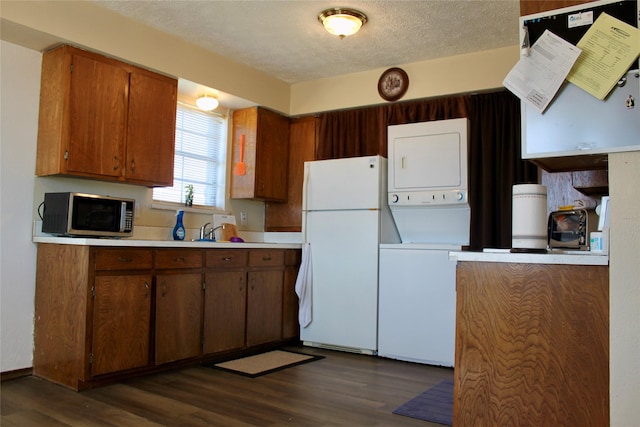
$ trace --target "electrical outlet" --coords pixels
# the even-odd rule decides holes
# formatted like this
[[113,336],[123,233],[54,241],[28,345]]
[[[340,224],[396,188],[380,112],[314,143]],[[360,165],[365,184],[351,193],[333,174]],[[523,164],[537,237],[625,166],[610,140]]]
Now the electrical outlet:
[[240,224],[242,225],[246,225],[248,220],[247,216],[247,212],[243,211],[241,211],[240,214]]

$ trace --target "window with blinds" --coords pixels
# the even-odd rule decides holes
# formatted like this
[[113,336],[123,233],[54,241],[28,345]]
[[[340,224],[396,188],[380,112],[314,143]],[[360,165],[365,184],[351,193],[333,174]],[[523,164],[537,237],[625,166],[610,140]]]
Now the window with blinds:
[[172,187],[153,188],[153,201],[173,202],[184,205],[187,185],[192,185],[194,194],[193,201],[194,206],[204,206],[224,209],[224,197],[226,146],[226,120],[222,117],[187,106],[179,104],[177,110],[174,168],[174,181]]

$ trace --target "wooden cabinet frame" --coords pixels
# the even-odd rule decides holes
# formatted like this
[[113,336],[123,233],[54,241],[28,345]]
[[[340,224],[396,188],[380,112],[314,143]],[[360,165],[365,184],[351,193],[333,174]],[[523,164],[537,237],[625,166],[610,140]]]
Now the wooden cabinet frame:
[[459,262],[457,269],[457,299],[454,395],[454,426],[537,425],[609,426],[609,266],[561,265],[475,262]]

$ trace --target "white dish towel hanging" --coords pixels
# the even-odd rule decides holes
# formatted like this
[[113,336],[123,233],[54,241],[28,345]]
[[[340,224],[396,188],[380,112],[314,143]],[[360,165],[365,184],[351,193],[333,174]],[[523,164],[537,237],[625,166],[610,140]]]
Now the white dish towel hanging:
[[295,286],[295,291],[299,299],[299,311],[298,315],[299,319],[299,323],[301,327],[306,327],[312,322],[312,272],[311,249],[310,243],[304,243],[302,246],[302,254],[301,263]]

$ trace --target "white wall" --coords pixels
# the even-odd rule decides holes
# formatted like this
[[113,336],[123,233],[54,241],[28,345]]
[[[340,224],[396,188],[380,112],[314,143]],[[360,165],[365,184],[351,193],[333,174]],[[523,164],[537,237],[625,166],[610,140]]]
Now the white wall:
[[[400,65],[408,74],[410,83],[408,90],[402,101],[486,90],[502,87],[502,81],[509,71],[518,61],[520,50],[518,46],[508,47]],[[291,88],[291,107],[290,112],[292,116],[386,103],[379,95],[377,89],[378,80],[385,68],[293,84]]]
[[34,178],[41,66],[41,53],[1,41],[1,104],[0,195],[0,263],[1,339],[0,368],[2,372],[31,367],[33,350],[33,325],[36,258],[36,245],[31,242]]
[[609,183],[611,203],[611,223],[616,225],[611,227],[610,268],[610,389],[611,427],[639,426],[640,420],[640,261],[640,200],[637,187],[640,182],[640,152],[609,154]]

